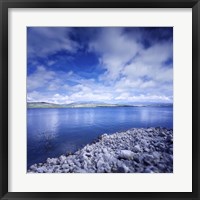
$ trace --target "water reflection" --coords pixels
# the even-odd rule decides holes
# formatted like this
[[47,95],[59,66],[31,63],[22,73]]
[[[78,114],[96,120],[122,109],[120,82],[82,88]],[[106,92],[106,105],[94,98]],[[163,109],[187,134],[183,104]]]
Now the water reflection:
[[[38,145],[29,145],[32,147],[32,151],[37,150],[38,146],[40,146],[40,151],[41,153],[46,152],[48,152],[54,149],[55,149],[55,144],[54,142],[56,137],[58,137],[58,126],[59,128],[58,121],[59,123],[58,111],[54,109],[52,113],[51,111],[51,115],[47,115],[49,114],[44,112],[40,110],[36,113],[38,114],[34,117],[29,117],[33,115],[33,114],[31,111],[29,116],[28,114],[28,145],[30,141],[30,140],[36,144]],[[38,123],[38,121],[40,122],[42,123]]]
[[140,117],[141,121],[145,122],[146,121],[148,120],[149,121],[151,117],[149,111],[145,109],[143,109],[140,113]]
[[127,116],[126,115],[126,110],[122,108],[119,114],[115,116],[118,117],[118,120],[121,120],[119,121],[124,122]]

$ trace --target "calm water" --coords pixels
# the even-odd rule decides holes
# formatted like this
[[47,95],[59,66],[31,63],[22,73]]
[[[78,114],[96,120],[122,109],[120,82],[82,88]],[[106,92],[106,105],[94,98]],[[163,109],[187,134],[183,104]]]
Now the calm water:
[[112,133],[126,130],[135,127],[155,127],[160,126],[162,127],[173,128],[173,107],[117,107],[113,108],[74,108],[52,109],[28,109],[27,115],[27,153],[28,167],[35,163],[44,162],[49,157],[56,157],[67,152],[72,152],[95,140],[100,135],[104,133]]

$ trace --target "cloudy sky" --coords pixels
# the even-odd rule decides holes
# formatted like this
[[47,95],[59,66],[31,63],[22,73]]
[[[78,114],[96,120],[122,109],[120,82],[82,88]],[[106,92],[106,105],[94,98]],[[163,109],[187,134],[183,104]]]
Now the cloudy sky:
[[27,64],[27,101],[42,101],[56,103],[65,103],[93,101],[109,103],[140,102],[158,102],[169,103],[173,102],[173,28],[168,27],[158,28],[144,28],[128,27],[121,28],[117,27],[103,28],[96,27],[92,28],[83,27],[76,28],[54,27],[29,27],[27,30],[27,55],[28,59]]

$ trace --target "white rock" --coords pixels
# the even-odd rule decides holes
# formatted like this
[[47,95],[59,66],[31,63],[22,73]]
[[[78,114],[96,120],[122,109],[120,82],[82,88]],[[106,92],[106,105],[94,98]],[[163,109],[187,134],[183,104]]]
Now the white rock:
[[125,174],[126,173],[130,171],[128,167],[124,164],[122,166],[124,170]]
[[30,169],[34,171],[37,171],[37,165],[35,164],[31,166],[30,165]]
[[119,157],[122,158],[131,160],[129,159],[133,159],[135,154],[133,154],[135,153],[129,150],[121,150],[120,153]]
[[106,133],[101,136],[102,139],[108,136]]
[[84,161],[83,166],[84,169],[87,169],[87,163],[88,162]]
[[41,167],[37,168],[37,170],[38,173],[43,173],[47,172],[47,169],[44,167]]
[[69,165],[67,164],[63,164],[62,167],[64,169],[68,169],[69,167]]
[[103,156],[104,160],[108,161],[112,160],[112,156],[108,153],[105,153]]
[[133,151],[137,152],[141,151],[141,149],[139,145],[135,145],[133,148]]
[[61,164],[64,163],[65,159],[66,161],[66,156],[62,155],[59,157],[59,160]]
[[103,148],[102,152],[103,150],[103,153],[107,154],[108,152],[106,148]]
[[74,166],[74,164],[72,160],[68,160],[67,164],[71,166]]
[[101,158],[100,158],[97,163],[97,168],[101,168],[104,163],[104,160]]
[[105,169],[102,165],[101,167],[97,169],[97,173],[104,173],[105,171]]
[[92,147],[91,146],[87,146],[86,151],[88,152],[92,151]]
[[58,164],[58,159],[56,158],[48,158],[47,161],[48,164],[53,164],[54,165]]

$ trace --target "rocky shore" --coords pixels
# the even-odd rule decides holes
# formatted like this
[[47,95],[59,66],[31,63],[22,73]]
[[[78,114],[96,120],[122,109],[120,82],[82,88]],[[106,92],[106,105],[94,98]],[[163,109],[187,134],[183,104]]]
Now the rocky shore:
[[91,144],[86,145],[85,147],[71,155],[62,155],[58,158],[48,158],[45,163],[34,164],[28,169],[28,173],[173,173],[173,129],[159,128],[134,128],[129,130],[125,132],[115,133],[110,135],[104,134],[95,142]]

